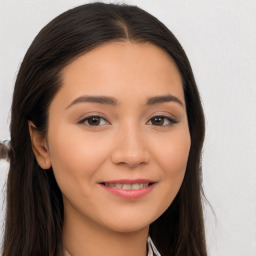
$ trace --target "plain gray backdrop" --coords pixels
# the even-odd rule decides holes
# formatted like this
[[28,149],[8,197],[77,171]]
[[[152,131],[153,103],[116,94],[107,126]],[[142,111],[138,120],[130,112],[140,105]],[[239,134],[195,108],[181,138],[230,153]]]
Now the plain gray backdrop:
[[[201,95],[206,117],[206,138],[203,157],[203,185],[205,193],[214,210],[215,216],[209,206],[205,203],[205,216],[209,256],[256,256],[256,250],[256,116],[256,1],[250,0],[150,0],[128,0],[126,1],[103,1],[107,2],[123,2],[138,5],[158,18],[174,33],[184,48],[190,60]],[[35,0],[31,1],[19,0],[0,0],[0,141],[10,137],[8,129],[9,125],[12,93],[16,75],[20,64],[27,49],[38,32],[45,25],[53,18],[63,11],[89,1],[58,1]],[[0,161],[0,226],[4,221],[5,184],[7,175],[8,165],[5,161]],[[0,244],[2,238],[0,233]]]

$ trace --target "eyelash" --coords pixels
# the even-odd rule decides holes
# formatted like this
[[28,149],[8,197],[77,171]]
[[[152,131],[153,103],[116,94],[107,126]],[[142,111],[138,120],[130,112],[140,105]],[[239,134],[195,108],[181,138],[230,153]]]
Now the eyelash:
[[[174,124],[177,124],[178,123],[176,119],[173,118],[168,116],[158,115],[156,116],[154,116],[151,118],[149,120],[147,123],[150,121],[152,122],[152,119],[162,119],[164,120],[164,124],[167,120],[168,124],[158,125],[154,125],[157,126],[170,126]],[[152,123],[151,125],[153,125]]]
[[100,125],[92,125],[87,122],[91,119],[92,120],[94,119],[92,118],[104,120],[104,122],[107,122],[105,123],[110,124],[106,119],[101,116],[93,115],[91,116],[89,116],[85,118],[80,121],[79,120],[79,124],[84,124],[91,127],[95,127],[102,126],[102,124]]
[[[178,122],[177,120],[171,117],[167,116],[160,115],[156,115],[149,119],[146,124],[148,124],[148,122],[151,122],[150,126],[151,125],[158,126],[162,127],[171,126],[174,124],[177,124]],[[79,124],[84,124],[91,127],[98,127],[107,124],[107,125],[110,124],[104,117],[96,115],[92,115],[85,118],[80,121],[79,120]],[[164,124],[160,125],[152,124],[152,120],[155,119],[162,119],[164,122]],[[89,124],[88,121],[93,121],[94,118],[96,120],[94,121],[102,120],[106,123],[102,124],[98,124],[94,125],[93,124]],[[167,124],[166,125],[166,120],[169,123]]]

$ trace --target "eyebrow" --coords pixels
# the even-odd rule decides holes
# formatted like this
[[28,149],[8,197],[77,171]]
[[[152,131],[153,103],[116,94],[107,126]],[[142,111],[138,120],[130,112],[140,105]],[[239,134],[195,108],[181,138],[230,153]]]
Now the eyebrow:
[[68,108],[75,104],[80,103],[84,103],[89,102],[102,104],[114,106],[117,106],[117,100],[115,98],[106,96],[82,96],[77,98],[73,101],[71,103],[67,108]]
[[158,96],[152,97],[148,99],[146,104],[149,105],[157,104],[161,103],[170,102],[175,102],[182,106],[183,108],[184,106],[184,105],[180,99],[175,96],[171,95],[164,95],[162,96]]
[[[81,103],[89,103],[87,102],[97,103],[105,105],[116,106],[118,105],[118,101],[115,98],[107,96],[86,96],[86,95],[77,98],[70,103],[66,108],[66,109],[76,104]],[[152,97],[147,100],[146,105],[151,105],[163,103],[168,102],[175,102],[184,107],[184,105],[181,100],[176,97],[177,96],[169,95],[163,95],[161,96],[156,96]]]

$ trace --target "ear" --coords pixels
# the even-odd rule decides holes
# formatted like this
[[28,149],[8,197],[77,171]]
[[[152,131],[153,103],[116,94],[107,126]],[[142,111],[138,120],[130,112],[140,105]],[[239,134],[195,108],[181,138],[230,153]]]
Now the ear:
[[41,133],[41,132],[37,130],[36,126],[30,121],[28,123],[30,136],[31,140],[32,146],[33,151],[39,165],[42,169],[49,169],[51,166],[50,156],[49,154],[47,142],[45,138]]

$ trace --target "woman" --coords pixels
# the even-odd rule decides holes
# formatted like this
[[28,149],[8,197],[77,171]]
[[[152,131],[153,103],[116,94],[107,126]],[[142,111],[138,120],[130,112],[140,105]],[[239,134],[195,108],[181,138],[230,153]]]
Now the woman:
[[189,62],[180,44],[170,31],[154,17],[135,6],[94,3],[74,8],[62,14],[49,23],[37,36],[26,53],[18,74],[13,95],[11,125],[10,168],[7,185],[7,206],[3,250],[3,256],[20,255],[163,255],[206,255],[204,228],[201,200],[202,190],[200,183],[200,160],[204,134],[204,118],[199,95]]

